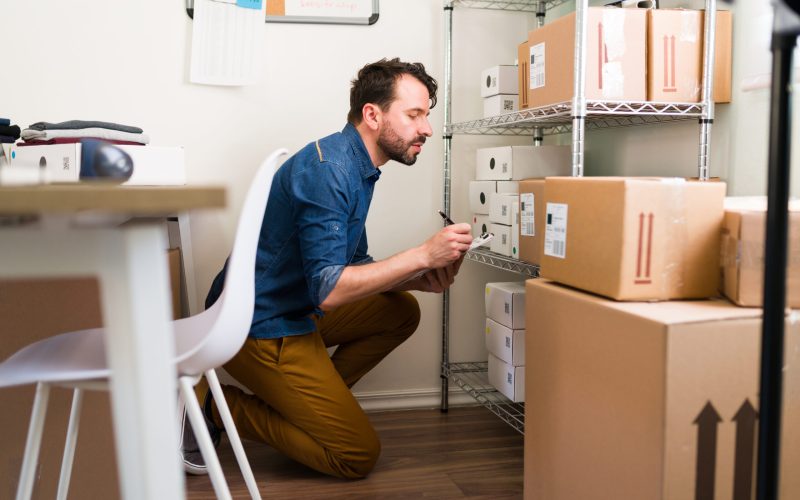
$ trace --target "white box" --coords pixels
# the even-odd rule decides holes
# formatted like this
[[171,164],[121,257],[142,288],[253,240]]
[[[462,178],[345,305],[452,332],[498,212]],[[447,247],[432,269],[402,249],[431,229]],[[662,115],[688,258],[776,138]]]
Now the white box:
[[500,94],[484,98],[483,109],[483,117],[487,118],[503,114],[514,112],[518,110],[518,95],[514,94]]
[[476,180],[516,180],[554,176],[570,176],[572,171],[570,146],[544,145],[542,146],[508,146],[478,149],[476,153]]
[[511,237],[511,257],[515,259],[520,259],[520,254],[519,240],[520,234],[520,205],[519,201],[515,201],[512,205],[512,214]]
[[486,322],[486,347],[490,354],[495,356],[504,362],[513,366],[525,366],[525,330],[521,329],[513,330],[487,317]]
[[490,210],[490,196],[496,193],[497,185],[496,181],[471,181],[469,185],[469,203],[470,211],[475,214],[484,214],[488,215]]
[[481,74],[481,97],[488,97],[499,94],[519,94],[518,81],[518,73],[517,66],[511,65],[499,65],[485,69]]
[[[122,184],[130,185],[186,185],[185,157],[183,147],[118,145],[118,147],[128,153],[133,161],[133,172],[131,178]],[[31,146],[15,146],[11,151],[11,165],[36,165],[47,168],[49,182],[78,182],[80,171],[81,143],[68,144],[39,145]]]
[[519,366],[516,367],[508,364],[491,354],[488,354],[488,375],[489,383],[497,389],[501,393],[514,402],[525,402],[525,397],[524,383],[525,381],[525,366]]
[[494,223],[490,223],[490,232],[494,234],[494,236],[490,243],[490,250],[493,252],[510,257],[511,257],[511,226]]
[[519,182],[515,180],[511,181],[507,180],[501,181],[496,181],[496,192],[504,194],[519,194]]
[[525,282],[493,282],[486,284],[485,295],[485,306],[486,317],[493,320],[502,325],[514,330],[525,329]]
[[484,214],[474,214],[472,217],[472,234],[474,238],[484,233],[489,232],[490,228],[489,216]]
[[513,213],[513,203],[518,201],[520,197],[516,194],[505,194],[495,193],[490,195],[489,210],[489,218],[490,222],[511,226],[514,222]]

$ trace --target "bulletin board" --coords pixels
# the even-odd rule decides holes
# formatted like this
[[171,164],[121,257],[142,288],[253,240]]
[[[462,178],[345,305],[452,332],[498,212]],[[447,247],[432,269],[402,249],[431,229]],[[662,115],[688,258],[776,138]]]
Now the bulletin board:
[[321,23],[371,25],[378,21],[379,13],[379,0],[266,0],[266,22],[304,23]]

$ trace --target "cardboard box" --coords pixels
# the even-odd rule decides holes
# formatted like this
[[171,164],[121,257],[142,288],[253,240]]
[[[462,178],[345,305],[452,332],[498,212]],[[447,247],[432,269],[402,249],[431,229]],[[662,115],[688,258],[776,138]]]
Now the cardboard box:
[[528,41],[526,40],[518,46],[518,84],[519,94],[518,107],[520,110],[529,108],[528,98],[529,96],[530,62],[530,53]]
[[488,215],[490,210],[490,198],[492,194],[496,193],[497,185],[495,181],[471,181],[469,184],[469,203],[470,211],[475,214],[481,214]]
[[[739,306],[761,307],[763,303],[764,253],[766,222],[766,198],[729,198],[725,200],[725,214],[723,224],[721,245],[722,293]],[[789,243],[787,263],[787,280],[786,284],[787,306],[793,308],[800,308],[800,203],[793,201],[789,207]]]
[[[648,99],[652,101],[675,102],[699,102],[702,97],[702,74],[704,41],[704,11],[676,9],[649,9],[648,14]],[[715,39],[715,56],[713,97],[716,102],[730,102],[731,98],[732,63],[732,16],[730,11],[717,11]]]
[[[646,97],[646,10],[596,7],[589,7],[586,17],[587,40],[585,93],[586,99],[645,101]],[[532,108],[573,100],[574,86],[575,14],[571,13],[556,19],[540,28],[529,32],[530,74],[528,86],[528,106]]]
[[486,322],[486,334],[485,341],[488,352],[507,364],[514,366],[525,366],[525,330],[521,329],[513,330],[487,317]]
[[500,94],[518,94],[519,92],[517,77],[517,67],[512,65],[498,65],[484,70],[481,74],[481,97],[488,97]]
[[489,232],[490,227],[489,216],[484,214],[474,214],[472,218],[472,234],[474,238],[484,233]]
[[519,258],[524,261],[539,265],[541,260],[544,242],[545,214],[544,188],[545,184],[545,179],[527,179],[520,181],[519,228]]
[[[182,147],[174,147],[121,145],[117,146],[130,155],[134,164],[132,176],[123,185],[186,185],[186,176],[184,150]],[[81,143],[29,146],[14,146],[11,150],[11,166],[20,165],[26,166],[35,165],[46,168],[49,182],[79,182],[80,175]]]
[[491,385],[513,402],[525,402],[525,366],[513,366],[504,362],[491,354],[488,354],[488,380]]
[[490,195],[490,203],[489,218],[490,222],[507,225],[512,225],[515,221],[513,213],[513,205],[519,199],[517,194],[507,194],[495,193]]
[[507,146],[476,149],[476,180],[517,180],[534,177],[540,177],[570,175],[572,170],[570,146],[548,145],[540,146]]
[[495,282],[486,284],[485,299],[486,317],[502,325],[514,330],[520,330],[525,329],[525,286],[524,282]]
[[512,236],[511,238],[512,228],[510,225],[505,225],[494,223],[490,223],[490,232],[494,234],[493,238],[490,242],[490,250],[501,255],[511,257],[512,253]]
[[[526,281],[528,322],[536,321],[536,334],[526,337],[525,499],[574,500],[636,499],[641,500],[695,500],[697,491],[717,490],[704,498],[751,498],[755,479],[754,463],[760,358],[760,310],[735,307],[723,299],[650,303],[615,302],[542,280]],[[800,465],[800,322],[787,321],[787,335],[780,499],[800,498],[800,476],[794,473]]]
[[518,94],[499,94],[491,97],[484,98],[483,109],[483,117],[487,118],[507,113],[510,113],[518,110]]
[[543,252],[540,273],[543,277],[619,300],[665,300],[681,298],[704,298],[716,295],[719,282],[719,237],[722,225],[725,184],[720,182],[693,182],[678,178],[589,177],[585,178],[561,177],[545,179],[546,218]]

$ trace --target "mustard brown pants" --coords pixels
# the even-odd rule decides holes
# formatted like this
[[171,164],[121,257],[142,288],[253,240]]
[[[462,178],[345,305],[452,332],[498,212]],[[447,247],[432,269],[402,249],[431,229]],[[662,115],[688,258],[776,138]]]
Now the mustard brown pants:
[[[317,320],[316,330],[311,333],[274,339],[258,339],[248,338],[240,352],[224,366],[225,370],[254,394],[248,394],[233,386],[223,386],[224,394],[241,437],[266,443],[295,460],[323,473],[344,478],[363,478],[373,469],[380,452],[380,441],[369,420],[350,390],[357,381],[416,330],[421,316],[417,300],[408,292],[386,292],[340,307]],[[326,349],[332,346],[338,346],[331,356]]]

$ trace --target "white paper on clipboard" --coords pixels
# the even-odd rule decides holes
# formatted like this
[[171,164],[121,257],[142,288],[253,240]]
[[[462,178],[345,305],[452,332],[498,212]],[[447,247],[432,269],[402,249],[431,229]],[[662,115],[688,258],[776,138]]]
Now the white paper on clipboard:
[[261,49],[265,43],[264,34],[265,0],[260,0],[260,7],[256,9],[238,6],[236,0],[194,0],[190,79],[192,83],[215,85],[251,85],[257,83],[260,77],[263,62]]

